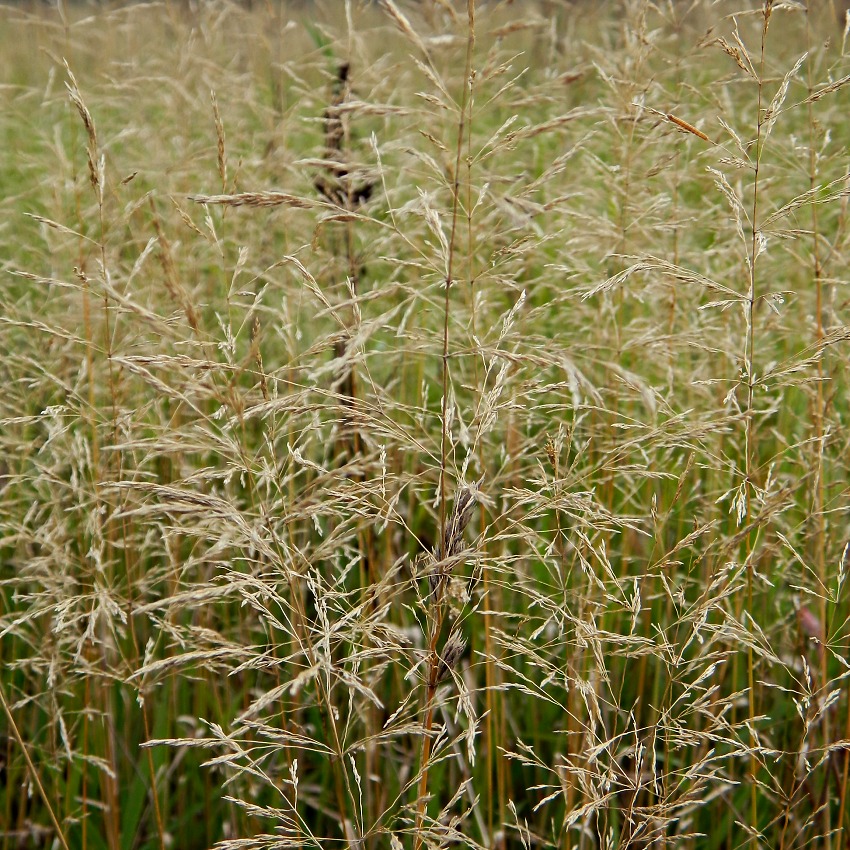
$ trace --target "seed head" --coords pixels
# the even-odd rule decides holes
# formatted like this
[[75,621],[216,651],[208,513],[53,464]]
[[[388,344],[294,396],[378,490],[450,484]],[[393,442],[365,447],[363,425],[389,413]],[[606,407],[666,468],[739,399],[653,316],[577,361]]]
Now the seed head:
[[455,668],[465,649],[466,645],[466,641],[459,632],[453,631],[449,636],[444,647],[437,673],[437,684],[447,678],[451,670]]

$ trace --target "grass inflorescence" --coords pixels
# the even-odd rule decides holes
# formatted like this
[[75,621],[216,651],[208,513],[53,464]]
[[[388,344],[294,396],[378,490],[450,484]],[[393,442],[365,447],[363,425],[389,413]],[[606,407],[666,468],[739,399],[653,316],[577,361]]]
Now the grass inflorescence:
[[841,848],[850,839],[847,556],[848,466],[848,101],[850,66],[842,3],[807,0],[562,2],[345,0],[313,4],[211,2],[0,7],[0,378],[0,848],[426,848]]

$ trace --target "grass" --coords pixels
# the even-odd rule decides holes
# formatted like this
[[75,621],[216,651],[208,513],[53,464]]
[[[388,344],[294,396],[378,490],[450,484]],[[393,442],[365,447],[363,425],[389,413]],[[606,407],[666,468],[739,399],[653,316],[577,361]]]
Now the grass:
[[842,848],[850,836],[847,551],[848,198],[847,52],[834,4],[809,2],[411,3],[214,3],[0,8],[0,378],[0,848],[413,848]]

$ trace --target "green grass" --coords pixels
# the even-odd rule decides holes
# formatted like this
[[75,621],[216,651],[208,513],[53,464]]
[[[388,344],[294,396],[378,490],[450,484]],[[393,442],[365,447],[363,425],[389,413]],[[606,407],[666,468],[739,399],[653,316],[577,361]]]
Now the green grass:
[[[848,786],[847,416],[848,59],[829,4],[695,3],[337,3],[249,8],[217,2],[138,6],[0,7],[0,686],[0,847],[139,848],[359,847],[760,848],[842,847],[850,829]],[[465,649],[447,666],[448,641]]]

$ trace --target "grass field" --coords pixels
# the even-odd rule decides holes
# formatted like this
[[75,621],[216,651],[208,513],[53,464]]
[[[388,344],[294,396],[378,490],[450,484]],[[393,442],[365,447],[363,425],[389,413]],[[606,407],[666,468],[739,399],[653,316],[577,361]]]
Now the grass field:
[[0,849],[383,848],[786,849],[850,847],[847,566],[850,446],[848,287],[850,50],[832,2],[505,2],[329,0],[319,7],[211,2],[0,7]]

